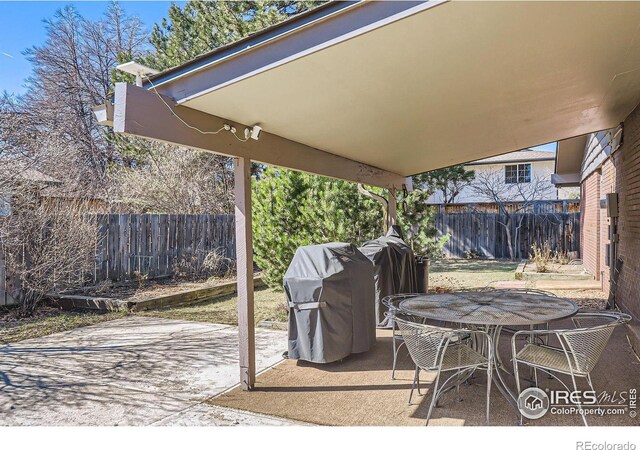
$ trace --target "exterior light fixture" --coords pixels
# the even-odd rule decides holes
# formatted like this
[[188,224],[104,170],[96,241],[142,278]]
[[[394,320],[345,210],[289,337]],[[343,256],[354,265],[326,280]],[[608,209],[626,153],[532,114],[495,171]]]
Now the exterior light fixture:
[[253,127],[249,128],[245,128],[244,133],[244,140],[246,141],[250,138],[254,140],[258,140],[262,129],[259,125],[254,125]]
[[262,129],[259,125],[255,125],[251,128],[250,133],[250,138],[254,140],[258,140]]

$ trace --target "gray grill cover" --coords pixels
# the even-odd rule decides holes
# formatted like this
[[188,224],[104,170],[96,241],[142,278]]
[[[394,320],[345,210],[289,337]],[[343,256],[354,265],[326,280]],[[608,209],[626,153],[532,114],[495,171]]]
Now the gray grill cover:
[[399,227],[395,225],[389,229],[386,236],[367,242],[359,249],[374,265],[376,322],[378,327],[391,327],[384,314],[387,309],[382,305],[381,300],[388,295],[417,292],[417,267],[413,251],[404,241]]
[[284,278],[284,288],[290,308],[288,334],[288,358],[304,360],[317,363],[327,363],[339,360],[351,354],[368,351],[376,341],[375,320],[373,267],[370,262],[353,244],[341,243],[330,243],[319,245],[305,246],[298,248]]

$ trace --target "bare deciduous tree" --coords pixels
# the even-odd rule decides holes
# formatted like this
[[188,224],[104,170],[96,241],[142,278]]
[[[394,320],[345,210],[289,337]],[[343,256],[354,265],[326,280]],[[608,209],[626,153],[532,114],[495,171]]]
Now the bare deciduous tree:
[[120,210],[128,210],[134,212],[174,213],[191,214],[212,214],[233,213],[233,172],[230,158],[189,149],[172,147],[163,144],[147,143],[148,155],[138,166],[133,168],[122,167],[112,173],[112,187],[111,198],[118,199]]
[[482,171],[476,172],[475,179],[470,188],[475,194],[486,201],[495,203],[505,220],[499,224],[504,228],[511,261],[515,260],[520,252],[515,248],[518,241],[518,234],[524,215],[520,216],[519,222],[515,228],[515,236],[512,236],[511,229],[516,215],[528,210],[534,201],[547,198],[554,188],[545,177],[531,174],[530,182],[510,183],[505,183],[505,176],[502,171],[497,170],[493,171]]
[[30,314],[48,294],[60,292],[70,287],[81,285],[94,266],[97,234],[95,224],[87,214],[87,206],[81,201],[61,201],[46,202],[39,195],[39,187],[29,183],[21,185],[14,183],[14,189],[11,193],[11,214],[0,219],[0,237],[5,255],[7,273],[17,277],[19,281],[15,291],[10,293],[18,298],[23,313]]
[[112,2],[102,19],[95,21],[84,19],[73,7],[68,6],[58,11],[53,19],[45,21],[47,39],[43,45],[33,47],[24,53],[33,66],[33,73],[27,82],[28,92],[22,97],[14,100],[14,107],[23,117],[21,135],[32,136],[31,140],[21,139],[31,152],[36,152],[43,145],[53,148],[48,142],[55,143],[55,148],[66,155],[66,160],[74,159],[71,173],[66,173],[69,166],[63,163],[51,168],[50,175],[67,180],[72,174],[74,183],[79,183],[82,189],[97,193],[106,189],[108,164],[118,160],[116,145],[106,137],[111,131],[99,126],[90,107],[106,102],[112,85],[112,73],[122,54],[132,58],[141,53],[146,39],[139,18],[126,16],[118,4]]

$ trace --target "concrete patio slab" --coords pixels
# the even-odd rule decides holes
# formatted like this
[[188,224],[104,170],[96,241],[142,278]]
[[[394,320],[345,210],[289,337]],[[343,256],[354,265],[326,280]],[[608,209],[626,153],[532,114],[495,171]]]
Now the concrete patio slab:
[[492,288],[493,287],[497,289],[523,289],[527,287],[527,281],[519,281],[515,280],[517,281],[499,281],[492,284]]
[[[399,349],[395,380],[390,378],[393,351],[391,331],[378,329],[376,345],[368,352],[351,355],[343,360],[325,364],[317,364],[290,359],[259,375],[254,390],[247,392],[236,388],[208,401],[213,405],[287,418],[320,425],[339,426],[424,426],[431,399],[434,375],[423,372],[420,378],[423,389],[421,394],[414,393],[411,405],[406,404],[414,378],[415,365],[404,346]],[[640,374],[640,362],[629,346],[626,327],[617,327],[591,376],[597,395],[607,394],[600,404],[608,407],[625,406],[632,392],[638,393]],[[460,387],[460,402],[456,398],[456,390],[446,393],[431,417],[430,425],[482,426],[486,424],[486,375],[478,371],[469,382]],[[519,423],[519,415],[493,384],[490,399],[490,424],[496,426],[514,426]],[[640,421],[632,409],[627,407],[623,413],[588,416],[589,424],[599,426],[638,426]],[[550,412],[540,419],[527,421],[527,426],[583,426],[582,418],[574,412],[554,414]],[[500,342],[500,351],[505,364],[509,363],[511,336],[504,332]],[[542,389],[565,390],[559,383],[540,372],[539,381]],[[570,320],[562,320],[551,324],[552,329],[573,328]],[[510,390],[515,393],[515,380],[511,374],[501,372]],[[590,390],[585,380],[578,379],[578,389]],[[522,368],[521,377],[527,377],[526,368]],[[550,345],[560,345],[551,338]]]
[[[0,362],[0,366],[47,368],[63,375],[89,377],[94,382],[117,385],[122,387],[156,393],[167,393],[173,397],[194,400],[202,400],[223,390],[236,382],[238,377],[237,328],[232,326],[195,324],[190,328],[190,322],[150,319],[148,324],[142,325],[144,318],[139,318],[132,321],[128,337],[124,332],[128,327],[127,323],[113,325],[99,331],[90,330],[87,337],[75,333],[75,339],[53,336],[48,343],[46,337],[28,341],[6,348],[1,354],[8,356],[7,361]],[[280,361],[285,343],[282,333],[264,330],[256,330],[256,344],[260,350],[255,354],[258,367],[268,367]],[[141,342],[135,342],[139,333]]]
[[[23,424],[40,425],[147,425],[167,419],[167,424],[194,423],[215,425],[241,423],[262,423],[265,419],[255,420],[256,415],[240,420],[237,413],[228,415],[206,410],[207,406],[194,409],[200,402],[235,385],[238,380],[238,353],[237,328],[232,326],[142,317],[131,317],[0,347],[0,425]],[[280,361],[287,343],[284,332],[258,329],[256,333],[256,362],[259,371]]]
[[591,289],[598,290],[602,289],[602,281],[594,280],[539,280],[534,282],[534,286],[536,289],[549,290],[584,290]]
[[84,425],[123,426],[148,425],[169,415],[179,412],[187,407],[184,401],[158,394],[153,394],[142,391],[123,388],[117,385],[97,383],[86,377],[65,376],[55,372],[37,367],[24,367],[20,369],[14,368],[8,370],[0,369],[2,384],[0,391],[0,425],[9,426],[27,425],[50,426]]
[[302,425],[309,425],[302,422],[296,422],[287,419],[253,413],[205,404],[198,404],[183,411],[182,411],[153,423],[154,426],[226,426],[230,424],[237,425],[281,426]]

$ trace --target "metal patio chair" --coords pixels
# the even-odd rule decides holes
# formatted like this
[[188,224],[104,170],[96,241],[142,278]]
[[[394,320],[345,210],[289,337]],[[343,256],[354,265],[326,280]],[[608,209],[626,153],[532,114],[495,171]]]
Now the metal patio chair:
[[[623,324],[631,320],[631,316],[623,313],[606,311],[608,312],[578,313],[572,319],[576,328],[572,329],[552,330],[535,330],[517,331],[512,338],[512,346],[513,364],[518,396],[521,390],[518,368],[518,364],[524,364],[534,369],[534,383],[538,386],[537,370],[541,370],[559,381],[568,391],[572,391],[555,373],[570,375],[573,387],[573,391],[577,391],[576,378],[585,378],[591,390],[594,390],[590,374],[599,360],[616,326]],[[520,336],[529,338],[520,352],[516,350],[516,341]],[[547,345],[544,338],[555,337],[559,343],[559,347]],[[588,425],[580,404],[578,403],[584,424]],[[543,338],[543,343],[539,343],[530,336]]]
[[[432,387],[433,394],[426,421],[427,425],[433,410],[441,395],[454,387],[458,389],[460,384],[476,369],[482,369],[487,371],[486,418],[489,424],[489,404],[491,384],[491,371],[492,351],[491,338],[487,332],[476,330],[443,328],[416,322],[396,311],[396,314],[390,313],[398,327],[409,353],[416,365],[416,373],[411,393],[419,379],[419,371],[423,370],[437,374]],[[485,355],[474,349],[471,344],[483,339],[487,344],[483,346],[489,354]],[[455,372],[440,385],[440,376],[442,372]],[[474,339],[467,339],[470,335]]]
[[[389,319],[392,329],[393,356],[392,369],[392,380],[395,380],[395,375],[398,353],[400,349],[405,343],[401,333],[400,333],[397,325],[394,320],[396,313],[399,313],[399,308],[398,306],[401,301],[412,296],[409,294],[397,294],[383,298],[381,302],[388,310],[387,316]],[[415,321],[420,321],[416,317]]]

